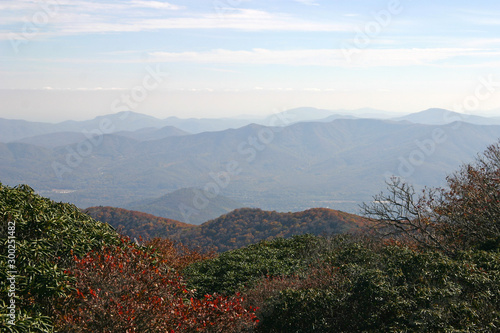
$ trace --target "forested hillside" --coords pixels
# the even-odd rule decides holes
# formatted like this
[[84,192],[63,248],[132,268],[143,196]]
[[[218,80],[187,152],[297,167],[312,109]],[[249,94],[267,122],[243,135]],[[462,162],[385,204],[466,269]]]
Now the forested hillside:
[[193,227],[192,225],[166,218],[159,217],[149,214],[141,212],[112,207],[91,207],[84,210],[84,212],[95,219],[112,225],[115,229],[132,238],[141,238],[145,240],[157,237],[168,237],[178,233],[181,229]]
[[257,209],[244,208],[239,209],[203,224],[198,227],[182,230],[174,238],[188,245],[205,248],[212,248],[220,252],[243,247],[264,240],[270,240],[277,237],[288,237],[305,234],[326,235],[360,231],[366,224],[367,220],[358,216],[328,209],[312,209],[295,213],[282,213]]
[[264,240],[268,240],[279,237],[288,237],[305,234],[326,235],[350,232],[350,233],[359,232],[366,226],[367,220],[359,216],[324,208],[312,209],[306,211],[294,213],[282,213],[249,208],[238,209],[197,226],[138,212],[110,207],[94,207],[84,211],[94,218],[110,224],[128,236],[138,238],[168,237],[194,248],[201,248],[212,249],[220,252],[238,248]]

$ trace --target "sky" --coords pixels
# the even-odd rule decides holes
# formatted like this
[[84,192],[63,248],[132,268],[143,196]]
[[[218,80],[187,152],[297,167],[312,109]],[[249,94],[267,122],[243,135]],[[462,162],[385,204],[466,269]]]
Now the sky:
[[393,112],[408,113],[436,107],[472,114],[500,114],[500,1],[424,0],[175,0],[168,1],[130,0],[1,0],[0,5],[0,118],[56,122],[70,119],[77,120],[128,110],[159,117],[229,117],[243,115],[262,116],[292,108],[305,106],[336,110],[371,108]]

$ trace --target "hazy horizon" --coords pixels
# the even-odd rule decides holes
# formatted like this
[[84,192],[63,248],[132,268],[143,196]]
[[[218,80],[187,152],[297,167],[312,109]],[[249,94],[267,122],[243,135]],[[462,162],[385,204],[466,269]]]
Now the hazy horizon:
[[[257,120],[261,121],[280,112],[285,112],[303,109],[313,109],[330,111],[332,115],[349,115],[358,118],[387,119],[395,119],[433,109],[439,109],[451,112],[455,112],[462,114],[466,117],[471,115],[489,118],[499,118],[495,109],[489,112],[485,111],[479,111],[472,113],[454,111],[438,108],[431,108],[424,110],[419,110],[415,112],[398,112],[374,109],[372,108],[362,108],[350,110],[335,110],[323,109],[306,106],[283,110],[279,110],[266,114],[240,114],[223,116],[221,117],[214,115],[207,114],[202,116],[183,116],[169,115],[165,117],[158,115],[129,110],[112,113],[104,113],[96,115],[86,114],[80,114],[78,118],[66,118],[52,119],[41,118],[37,116],[32,117],[30,116],[23,118],[14,116],[12,117],[6,117],[0,116],[0,119],[13,120],[19,120],[31,122],[36,122],[56,124],[62,123],[68,121],[76,121],[76,122],[93,120],[99,117],[104,117],[119,114],[123,112],[132,112],[141,115],[153,117],[160,120],[165,120],[171,117],[181,119],[226,119]],[[310,121],[315,121],[314,119],[321,121],[324,117],[312,117]]]
[[82,120],[127,109],[161,118],[172,116],[206,118],[236,116],[242,114],[261,116],[303,106],[334,110],[372,108],[401,113],[411,113],[434,107],[469,113],[499,110],[500,94],[495,93],[500,84],[498,56],[500,52],[499,23],[500,3],[491,1],[476,3],[462,1],[414,1],[404,0],[331,2],[324,0],[265,1],[261,0],[167,1],[137,0],[45,0],[8,0],[0,2],[0,74],[0,117],[55,122],[71,119]]

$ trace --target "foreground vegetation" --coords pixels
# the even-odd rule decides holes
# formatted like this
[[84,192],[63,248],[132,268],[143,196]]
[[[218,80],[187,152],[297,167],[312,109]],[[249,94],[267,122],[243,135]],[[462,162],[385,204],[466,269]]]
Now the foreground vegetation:
[[[27,186],[12,188],[0,185],[1,229],[2,251],[0,259],[1,299],[1,313],[0,332],[157,332],[209,330],[219,332],[239,331],[256,324],[255,310],[250,307],[243,307],[243,296],[204,295],[201,299],[194,298],[194,291],[188,289],[178,270],[193,262],[211,257],[174,244],[167,240],[155,240],[141,247],[119,236],[109,225],[96,221],[80,212],[76,206],[55,203],[37,195]],[[15,238],[15,258],[10,260],[8,249],[9,235]],[[9,227],[9,222],[15,222],[15,229]],[[13,312],[8,308],[14,303]]]
[[[12,188],[0,185],[1,252],[0,265],[2,321],[0,327],[2,332],[340,332],[396,332],[419,331],[455,332],[494,332],[500,329],[500,146],[492,145],[475,163],[467,165],[449,177],[447,189],[429,189],[417,195],[412,187],[396,179],[389,185],[389,193],[377,196],[373,204],[364,206],[366,214],[372,217],[373,234],[327,236],[302,235],[269,240],[218,254],[190,248],[166,239],[154,239],[141,245],[120,236],[108,225],[92,219],[71,205],[55,203],[37,195],[27,186]],[[15,296],[11,296],[12,288],[12,264],[8,246],[15,235]],[[9,322],[9,307],[14,298],[16,311],[14,322]]]
[[[236,290],[244,290],[248,305],[259,308],[257,313],[260,323],[256,330],[260,332],[376,332],[429,331],[474,331],[478,330],[497,331],[500,327],[500,252],[468,251],[456,253],[453,258],[436,251],[419,251],[400,244],[391,242],[384,244],[350,236],[321,237],[313,236],[301,236],[286,240],[279,239],[268,243],[264,242],[244,249],[224,253],[220,257],[194,264],[186,269],[191,286],[206,293],[215,292],[230,294]],[[288,259],[281,262],[278,253],[286,254]]]

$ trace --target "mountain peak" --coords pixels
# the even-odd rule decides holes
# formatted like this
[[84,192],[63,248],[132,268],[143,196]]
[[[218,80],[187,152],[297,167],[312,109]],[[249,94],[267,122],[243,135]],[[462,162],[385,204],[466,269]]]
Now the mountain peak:
[[459,121],[479,125],[489,125],[498,124],[498,122],[493,119],[473,115],[465,114],[440,108],[432,108],[407,115],[399,118],[395,118],[392,120],[404,121],[408,121],[414,123],[429,125],[443,125],[448,124]]

